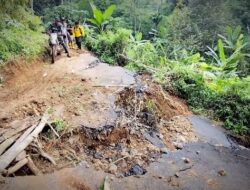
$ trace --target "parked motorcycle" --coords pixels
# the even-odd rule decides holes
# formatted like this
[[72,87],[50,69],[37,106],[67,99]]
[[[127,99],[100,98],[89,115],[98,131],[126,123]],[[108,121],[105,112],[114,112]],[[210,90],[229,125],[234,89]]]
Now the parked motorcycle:
[[50,32],[49,39],[49,43],[51,48],[50,53],[52,59],[52,63],[55,63],[56,57],[62,53],[63,49],[62,43],[60,42],[58,34],[56,32],[52,32],[51,34]]

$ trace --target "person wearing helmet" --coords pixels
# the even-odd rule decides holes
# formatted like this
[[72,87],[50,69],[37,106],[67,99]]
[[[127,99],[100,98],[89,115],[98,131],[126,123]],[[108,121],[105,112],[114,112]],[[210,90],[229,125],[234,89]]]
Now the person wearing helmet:
[[50,27],[50,31],[55,30],[53,31],[57,31],[58,39],[59,42],[63,47],[68,57],[71,57],[69,51],[69,49],[66,42],[67,34],[65,36],[65,33],[63,25],[60,21],[59,19],[55,19],[55,21]]

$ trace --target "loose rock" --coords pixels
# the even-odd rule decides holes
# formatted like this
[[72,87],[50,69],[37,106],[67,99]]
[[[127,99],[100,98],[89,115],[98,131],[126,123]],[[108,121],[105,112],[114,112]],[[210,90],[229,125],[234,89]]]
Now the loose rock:
[[183,144],[175,142],[173,143],[176,148],[177,149],[181,149],[179,150],[183,149],[184,145],[183,147]]
[[146,170],[139,165],[137,164],[135,165],[131,168],[126,176],[137,175],[142,175],[146,173]]
[[227,175],[225,171],[226,170],[221,169],[223,170],[218,171],[218,174],[221,176],[226,176]]
[[161,153],[166,154],[169,152],[167,148],[161,148],[160,151]]
[[184,159],[184,163],[189,164],[191,162],[189,158],[184,158],[183,161]]

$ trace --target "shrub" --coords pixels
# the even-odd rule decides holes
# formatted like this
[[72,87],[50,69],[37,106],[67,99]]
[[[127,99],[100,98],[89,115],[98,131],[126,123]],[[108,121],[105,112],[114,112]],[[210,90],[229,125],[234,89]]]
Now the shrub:
[[101,60],[110,64],[114,64],[123,65],[125,64],[125,60],[123,56],[122,55],[124,52],[130,41],[131,30],[121,29],[116,29],[118,30],[111,31],[111,30],[103,32],[102,33],[95,36],[93,35],[88,34],[85,40],[85,43],[88,49],[90,49],[96,53],[100,58]]
[[18,7],[16,11],[19,13],[19,18],[17,18],[12,15],[5,14],[1,15],[0,28],[0,64],[5,62],[18,56],[22,56],[29,57],[42,53],[44,50],[44,46],[46,42],[46,36],[42,34],[43,29],[41,20],[37,17],[32,15],[28,12],[25,11],[23,7]]
[[[205,112],[220,120],[225,121],[224,125],[226,127],[234,132],[246,133],[248,130],[240,130],[241,127],[243,129],[250,125],[250,97],[249,80],[248,78],[242,79],[237,78],[235,79],[231,78],[227,79],[220,79],[216,78],[215,80],[207,82],[202,75],[195,71],[186,70],[189,72],[184,71],[183,67],[181,67],[183,71],[179,72],[176,68],[175,79],[173,82],[175,90],[179,96],[186,99],[189,105],[196,110],[200,110],[204,113]],[[233,130],[237,127],[239,130]]]

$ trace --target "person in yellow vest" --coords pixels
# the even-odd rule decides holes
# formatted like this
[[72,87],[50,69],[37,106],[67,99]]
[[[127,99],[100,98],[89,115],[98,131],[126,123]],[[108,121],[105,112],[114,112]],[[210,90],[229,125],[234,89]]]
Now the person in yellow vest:
[[80,49],[81,49],[82,38],[83,38],[85,34],[84,31],[83,27],[81,26],[80,26],[79,22],[75,22],[75,27],[74,25],[73,31],[75,38],[76,44],[79,50]]

